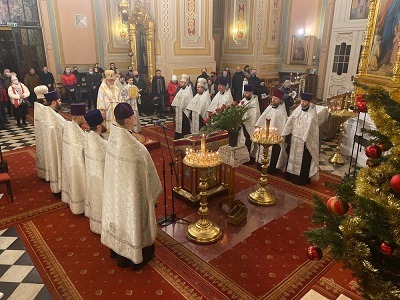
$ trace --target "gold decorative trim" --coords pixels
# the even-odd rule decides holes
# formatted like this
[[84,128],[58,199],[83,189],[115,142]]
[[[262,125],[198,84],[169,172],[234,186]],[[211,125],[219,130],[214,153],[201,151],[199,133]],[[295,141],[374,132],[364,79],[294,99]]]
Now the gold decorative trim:
[[67,274],[50,249],[47,245],[45,241],[36,227],[31,220],[21,225],[24,233],[28,239],[37,256],[39,257],[41,262],[44,266],[44,269],[51,281],[55,286],[57,291],[62,298],[69,299],[83,299],[69,278]]
[[127,44],[124,48],[118,48],[114,47],[113,32],[113,27],[114,23],[111,18],[111,12],[112,14],[111,5],[110,7],[111,0],[107,0],[109,1],[106,1],[107,8],[106,12],[107,14],[107,18],[108,32],[108,36],[109,40],[107,43],[107,50],[109,54],[118,53],[118,54],[122,54],[123,53],[128,54],[129,41]]
[[[280,54],[281,48],[281,43],[278,42],[278,45],[277,47],[268,47],[268,38],[266,38],[264,43],[263,44],[263,54]],[[279,12],[280,12],[279,23],[279,35],[277,38],[278,41],[281,39],[282,31],[282,24],[283,20],[282,15],[282,3],[284,2],[279,2],[280,7]],[[271,12],[271,7],[272,3],[267,3],[268,7],[267,16],[270,16]],[[268,20],[266,20],[266,27],[264,33],[266,36],[268,33],[269,28],[268,24]]]
[[[205,10],[204,15],[205,19],[203,23],[201,20],[200,24],[206,24],[204,34],[205,46],[201,48],[191,49],[183,49],[180,47],[181,37],[182,36],[181,31],[183,27],[180,22],[180,15],[176,17],[177,27],[176,25],[177,31],[177,39],[173,45],[174,51],[174,55],[211,55],[211,43],[209,35],[209,28],[208,24],[210,24],[209,0],[205,0]],[[181,12],[180,7],[180,1],[176,1],[176,12]]]

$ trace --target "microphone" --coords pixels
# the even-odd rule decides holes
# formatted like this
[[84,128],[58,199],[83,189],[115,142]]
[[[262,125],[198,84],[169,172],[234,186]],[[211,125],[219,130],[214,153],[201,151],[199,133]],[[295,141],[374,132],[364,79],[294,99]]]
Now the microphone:
[[155,123],[156,125],[161,127],[166,130],[169,130],[168,126],[164,125],[166,124],[160,120],[157,120]]

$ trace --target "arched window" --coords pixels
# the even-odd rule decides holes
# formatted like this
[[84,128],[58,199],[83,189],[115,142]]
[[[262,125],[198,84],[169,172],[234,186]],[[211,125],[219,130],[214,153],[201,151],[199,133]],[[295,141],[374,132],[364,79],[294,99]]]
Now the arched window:
[[351,45],[347,45],[344,42],[339,45],[335,45],[335,50],[333,66],[332,72],[334,72],[340,75],[344,73],[347,73],[348,70],[349,60],[351,49]]

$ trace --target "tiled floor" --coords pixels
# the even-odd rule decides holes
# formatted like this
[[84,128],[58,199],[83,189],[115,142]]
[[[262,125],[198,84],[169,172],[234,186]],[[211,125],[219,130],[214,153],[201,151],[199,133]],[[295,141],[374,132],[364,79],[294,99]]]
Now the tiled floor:
[[17,230],[13,227],[0,231],[0,292],[4,294],[2,299],[16,299],[20,300],[25,299],[36,299],[41,300],[52,299],[30,257],[18,236]]

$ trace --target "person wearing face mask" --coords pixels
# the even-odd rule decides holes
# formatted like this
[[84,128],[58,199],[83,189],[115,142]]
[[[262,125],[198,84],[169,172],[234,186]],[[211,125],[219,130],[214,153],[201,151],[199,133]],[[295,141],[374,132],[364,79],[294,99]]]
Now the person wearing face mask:
[[47,166],[49,176],[48,176],[50,183],[50,189],[55,197],[61,198],[62,172],[62,157],[63,135],[65,120],[59,113],[61,106],[61,101],[57,91],[52,91],[44,94],[46,101],[49,105],[45,111],[44,136],[45,136],[44,143],[46,145],[45,150],[45,159]]
[[62,196],[61,200],[65,203],[69,204],[72,213],[76,215],[84,213],[85,207],[86,183],[86,175],[83,144],[85,139],[85,134],[81,127],[85,122],[84,116],[86,112],[86,108],[85,103],[73,103],[71,106],[71,121],[66,121],[64,126],[63,137],[62,162]]
[[228,76],[228,71],[224,70],[222,71],[222,75],[218,77],[215,81],[215,86],[218,86],[220,84],[220,80],[223,79],[227,82],[226,89],[226,90],[230,90],[232,83],[232,81],[229,75]]
[[[1,83],[5,90],[8,91],[8,89],[11,84],[11,73],[10,69],[5,69],[1,78]],[[9,117],[12,117],[12,106],[10,101],[9,100],[8,94],[7,92],[7,97],[6,106],[8,113]],[[6,121],[6,124],[10,122]]]
[[233,98],[235,101],[239,101],[242,99],[242,95],[243,81],[245,77],[244,73],[241,71],[241,67],[239,65],[236,69],[236,71],[232,78],[232,94]]
[[35,87],[40,85],[40,79],[38,75],[36,73],[34,68],[30,68],[29,72],[25,75],[24,79],[24,83],[27,87],[28,88],[30,93],[29,100],[29,105],[33,105],[36,100],[36,94],[34,93],[34,89]]
[[61,80],[64,87],[68,103],[76,102],[76,95],[75,91],[77,82],[77,80],[74,74],[72,73],[71,72],[69,67],[65,67],[64,72],[61,76]]
[[161,70],[156,70],[156,76],[153,77],[152,82],[152,97],[154,106],[157,114],[159,118],[166,118],[163,114],[164,108],[164,103],[165,83],[165,79],[161,74]]
[[126,83],[127,82],[128,82],[129,77],[130,78],[134,78],[134,74],[133,67],[131,66],[128,67],[128,72],[125,76]]
[[84,144],[85,165],[86,173],[86,185],[85,208],[85,214],[89,219],[91,231],[98,234],[101,234],[102,211],[104,179],[104,166],[106,153],[107,141],[104,139],[103,135],[107,130],[105,123],[100,110],[95,109],[87,112],[84,117],[90,129],[90,131],[86,134]]
[[147,86],[146,80],[139,76],[139,72],[138,71],[134,71],[134,76],[133,85],[137,86],[139,91],[141,95],[140,99],[138,103],[138,107],[140,116],[146,116],[147,113],[149,113],[148,103],[146,90]]
[[96,63],[95,64],[93,69],[97,68],[98,72],[101,74],[105,73],[104,72],[104,69],[100,66],[98,65],[100,64]]
[[74,74],[75,77],[77,82],[76,85],[76,93],[77,101],[80,102],[82,101],[82,77],[78,71],[78,68],[75,66],[74,66],[72,74]]
[[198,80],[199,78],[203,78],[206,79],[210,76],[207,74],[207,70],[206,68],[202,68],[201,71],[201,73],[197,78],[195,83],[197,87]]
[[54,89],[54,85],[55,81],[54,77],[52,73],[48,71],[48,67],[46,66],[44,66],[41,72],[38,74],[41,82],[41,84],[46,85],[49,91],[53,91]]
[[256,69],[252,69],[250,75],[248,79],[248,81],[252,86],[253,84],[253,90],[254,88],[253,94],[257,96],[258,99],[259,94],[260,96],[259,89],[260,86],[261,80],[258,76],[257,78]]
[[285,143],[287,144],[286,151],[289,157],[287,163],[285,173],[285,178],[293,183],[297,185],[309,184],[311,179],[318,180],[319,176],[318,170],[319,168],[319,128],[318,117],[315,105],[311,103],[314,94],[306,93],[301,93],[300,95],[301,103],[293,112],[288,119],[283,129],[282,134],[285,138]]
[[[28,88],[24,84],[19,82],[17,76],[11,76],[11,84],[8,90],[8,94],[11,103],[13,107],[13,114],[17,122],[17,127],[27,126],[26,120],[26,116],[28,113],[28,107],[27,103],[30,92]],[[22,124],[20,123],[22,119]]]
[[86,89],[88,97],[88,109],[91,110],[94,104],[94,107],[97,107],[97,93],[99,84],[99,80],[97,75],[95,75],[92,68],[89,68],[88,72],[85,76]]
[[[275,89],[272,95],[272,100],[271,104],[267,107],[258,120],[255,125],[256,128],[263,128],[265,131],[266,125],[266,121],[267,117],[270,120],[269,129],[271,133],[281,134],[287,120],[287,116],[285,107],[282,100],[284,93],[278,89]],[[276,144],[269,148],[269,163],[267,169],[267,174],[274,174],[278,172],[278,169],[284,169],[286,165],[287,155],[284,148],[284,144],[282,143],[280,144]],[[262,162],[264,147],[260,144],[257,159],[257,167],[260,171]],[[281,155],[282,157],[280,160],[281,164],[279,165],[277,164]]]
[[251,107],[245,113],[243,117],[245,121],[239,133],[239,141],[244,144],[245,144],[250,155],[250,162],[254,162],[257,151],[257,143],[252,142],[251,138],[254,132],[255,128],[255,124],[260,116],[260,112],[258,102],[258,100],[254,94],[253,96],[253,86],[249,84],[244,86],[244,97],[238,105],[244,105]]
[[115,258],[118,266],[122,268],[130,267],[137,271],[154,257],[155,251],[154,243],[157,235],[157,223],[155,213],[155,206],[162,191],[161,183],[151,156],[145,146],[139,142],[132,133],[136,120],[132,106],[127,103],[119,103],[116,107],[114,112],[117,123],[112,125],[106,151],[104,174],[104,179],[103,195],[101,243],[110,248],[110,257]]

